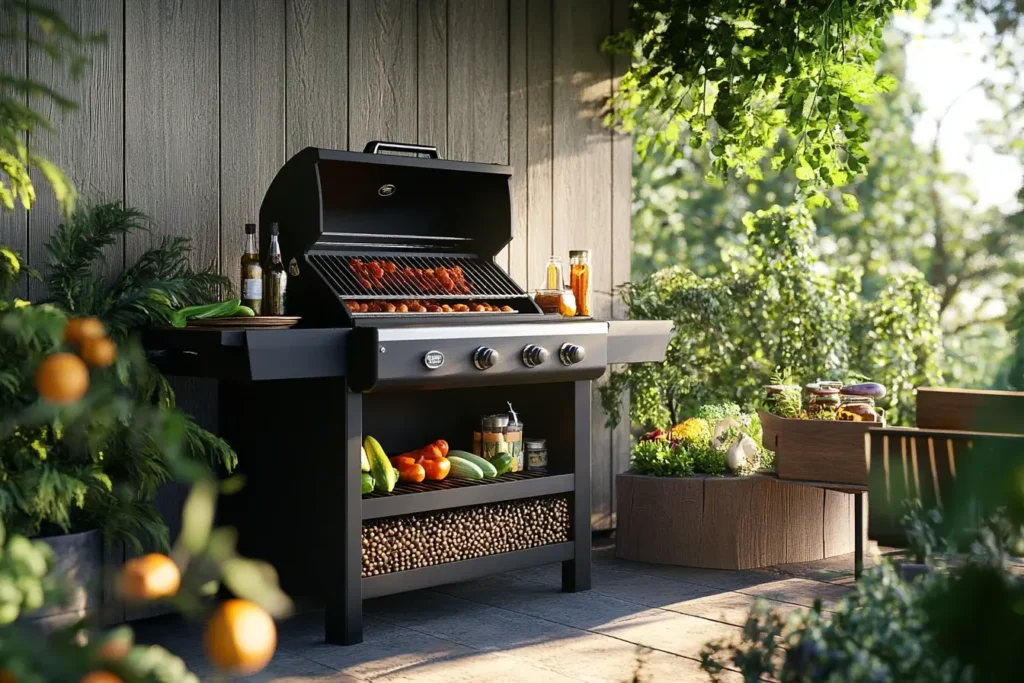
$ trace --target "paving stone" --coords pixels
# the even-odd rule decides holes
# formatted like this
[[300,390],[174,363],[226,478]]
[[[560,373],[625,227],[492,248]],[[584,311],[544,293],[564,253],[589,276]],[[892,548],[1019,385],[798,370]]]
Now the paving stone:
[[741,593],[758,596],[782,602],[786,602],[807,607],[812,607],[816,599],[821,599],[823,608],[830,610],[834,609],[837,602],[850,593],[853,589],[849,587],[797,578],[789,578],[739,589]]
[[501,683],[575,683],[581,679],[535,667],[513,656],[494,652],[476,652],[466,655],[459,655],[408,666],[381,676],[373,678],[374,683],[403,683],[409,681],[420,683],[477,683],[487,681],[501,681]]
[[619,620],[597,628],[597,632],[650,648],[699,660],[701,649],[710,641],[726,638],[734,638],[740,636],[740,629],[731,625],[666,610],[653,610],[632,618]]

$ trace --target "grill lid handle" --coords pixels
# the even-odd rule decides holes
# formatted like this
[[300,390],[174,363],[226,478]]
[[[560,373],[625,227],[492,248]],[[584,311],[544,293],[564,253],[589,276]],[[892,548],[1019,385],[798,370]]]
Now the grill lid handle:
[[363,153],[379,154],[382,151],[403,152],[420,154],[424,154],[434,159],[439,159],[437,148],[433,146],[407,143],[380,141],[375,140],[367,143],[364,148]]

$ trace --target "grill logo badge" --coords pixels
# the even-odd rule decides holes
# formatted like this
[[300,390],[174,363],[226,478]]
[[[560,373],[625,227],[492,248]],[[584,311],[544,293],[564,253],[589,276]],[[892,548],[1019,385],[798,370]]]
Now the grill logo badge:
[[431,370],[435,370],[441,367],[444,362],[444,356],[442,352],[435,350],[430,350],[424,355],[423,362],[427,369]]
[[378,194],[383,197],[388,197],[394,195],[396,191],[395,185],[389,183],[381,186],[378,190]]

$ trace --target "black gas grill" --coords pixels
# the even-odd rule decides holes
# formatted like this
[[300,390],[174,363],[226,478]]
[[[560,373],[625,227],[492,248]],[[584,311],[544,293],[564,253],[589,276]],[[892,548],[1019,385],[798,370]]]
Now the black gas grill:
[[[561,560],[564,590],[584,590],[590,587],[590,448],[592,384],[610,363],[662,360],[670,323],[611,322],[543,315],[521,286],[496,265],[493,257],[511,241],[512,211],[509,167],[439,160],[433,148],[372,142],[363,154],[307,148],[287,162],[268,189],[260,213],[261,249],[267,248],[271,223],[279,223],[282,254],[291,272],[286,303],[289,314],[301,316],[300,328],[285,330],[156,330],[146,338],[148,348],[167,373],[219,377],[219,432],[238,452],[246,488],[222,504],[223,521],[239,527],[243,552],[272,561],[289,593],[315,596],[326,603],[326,640],[346,644],[361,641],[361,599]],[[443,437],[454,449],[469,450],[481,415],[505,411],[510,401],[525,425],[525,436],[547,439],[549,466],[484,481],[451,479],[398,486],[392,494],[360,495],[360,445],[366,433],[377,437],[389,453],[402,453]]]

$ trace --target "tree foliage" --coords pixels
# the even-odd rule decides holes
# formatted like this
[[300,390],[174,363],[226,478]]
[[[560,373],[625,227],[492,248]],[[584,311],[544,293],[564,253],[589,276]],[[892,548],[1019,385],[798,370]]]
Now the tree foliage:
[[[916,6],[914,0],[807,0],[798,3],[757,0],[713,0],[698,2],[667,0],[633,0],[630,28],[609,40],[607,47],[632,54],[633,64],[612,100],[612,119],[635,135],[640,156],[659,149],[678,154],[686,147],[711,146],[711,172],[724,178],[730,170],[757,181],[763,176],[766,153],[776,151],[768,163],[773,170],[792,167],[812,206],[823,206],[830,200],[816,188],[844,185],[866,168],[869,133],[860,107],[871,102],[875,94],[893,89],[893,78],[876,74],[875,65],[882,43],[883,30],[895,11]],[[795,142],[789,147],[776,149],[782,131]]]
[[[75,103],[43,82],[26,77],[24,73],[0,73],[0,204],[7,210],[13,210],[17,201],[26,209],[30,208],[36,197],[35,188],[29,173],[30,168],[38,169],[52,187],[59,205],[67,211],[73,207],[75,192],[71,183],[59,168],[44,157],[30,150],[25,135],[54,133],[53,129],[44,112],[49,108],[74,109]],[[0,0],[0,43],[13,43],[13,49],[41,55],[59,69],[66,69],[73,78],[80,77],[89,61],[87,51],[93,44],[105,42],[104,34],[83,34],[73,28],[54,9],[26,0]]]
[[828,269],[817,254],[815,225],[805,207],[774,208],[746,216],[747,246],[734,252],[719,266],[719,274],[704,277],[679,266],[661,270],[620,289],[632,319],[671,319],[675,327],[664,364],[635,365],[613,373],[601,395],[612,424],[618,420],[618,396],[627,388],[631,393],[631,418],[640,425],[671,425],[703,404],[734,400],[746,410],[755,408],[776,367],[786,367],[803,380],[844,379],[856,372],[886,385],[890,392],[884,404],[893,423],[913,423],[914,387],[941,382],[942,349],[936,296],[920,273],[912,270],[886,279],[879,293],[869,300],[861,297],[862,276],[858,268]]

